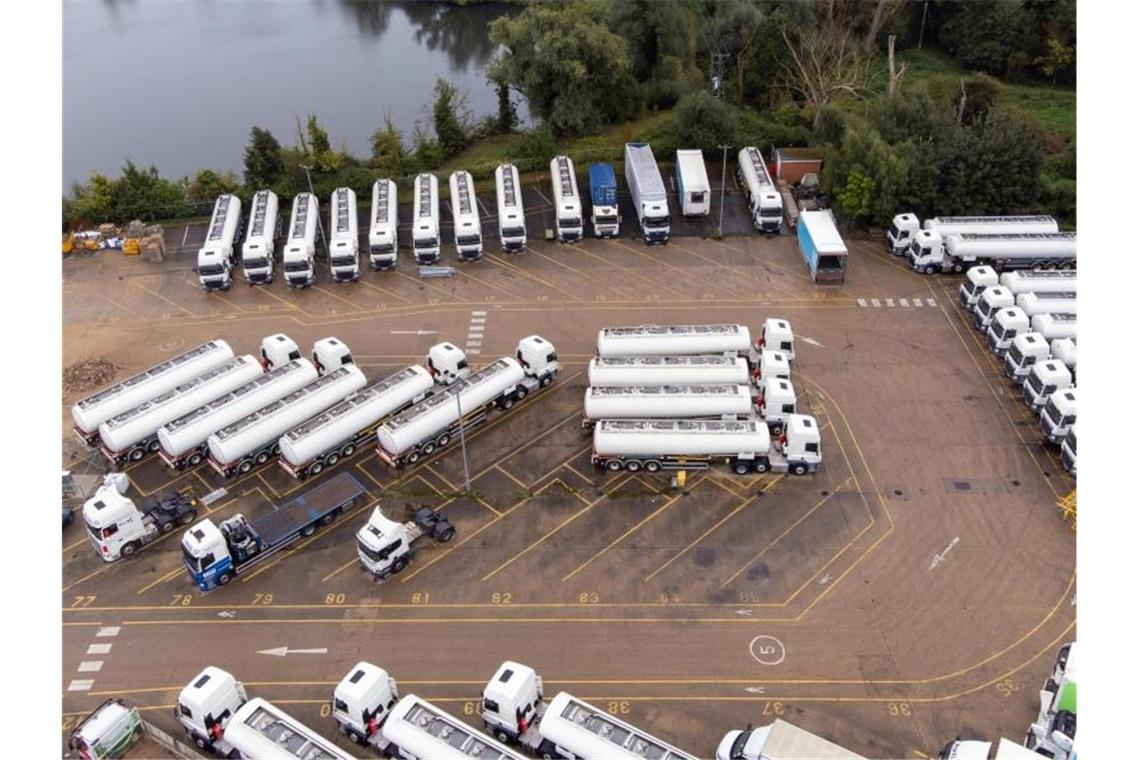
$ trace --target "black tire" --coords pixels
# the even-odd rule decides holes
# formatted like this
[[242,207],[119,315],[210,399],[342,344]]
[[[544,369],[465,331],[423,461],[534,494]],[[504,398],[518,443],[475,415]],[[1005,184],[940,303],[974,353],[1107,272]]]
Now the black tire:
[[422,448],[423,456],[430,456],[436,449],[436,445],[434,441],[426,443]]
[[549,375],[544,376],[540,382],[541,387],[545,388],[549,386],[553,381],[553,377]]
[[521,402],[526,398],[528,394],[528,390],[520,386],[516,391],[514,395],[516,400]]
[[217,577],[217,584],[220,586],[226,586],[232,579],[232,575],[228,572],[226,572]]
[[279,456],[280,454],[280,447],[278,443],[275,443],[271,451],[273,456]]
[[240,474],[246,474],[250,472],[253,468],[253,462],[249,460],[245,460],[238,466],[237,471]]
[[778,436],[782,434],[784,427],[783,423],[777,423],[771,427],[772,434]]
[[363,745],[366,743],[366,739],[354,731],[346,730],[348,737],[354,744]]
[[449,528],[440,535],[438,539],[440,543],[445,543],[450,542],[454,538],[455,532],[455,528]]
[[416,464],[421,458],[421,453],[418,451],[413,451],[407,455],[406,460],[408,464]]
[[954,262],[952,266],[952,271],[955,273],[962,273],[965,269],[964,265],[960,262]]
[[157,453],[160,448],[160,441],[156,438],[150,442],[147,447],[147,451],[151,453]]
[[406,556],[401,556],[393,561],[392,570],[391,569],[392,574],[397,574],[403,571],[408,566],[408,560]]
[[194,467],[202,463],[204,456],[199,452],[195,452],[188,458],[187,463],[189,467]]
[[197,735],[193,735],[193,742],[198,749],[205,751],[211,747],[211,743],[202,737]]
[[768,463],[762,460],[757,460],[753,466],[753,472],[760,474],[767,472],[769,468]]
[[923,268],[923,272],[929,275],[935,273],[935,266],[928,264]]
[[172,521],[166,522],[161,525],[160,530],[162,534],[168,534],[174,530],[176,524]]
[[178,521],[180,525],[189,525],[194,519],[196,515],[192,512],[187,512],[181,516]]
[[127,457],[130,462],[137,462],[141,460],[145,457],[146,452],[146,448],[135,448],[129,452]]
[[139,545],[135,542],[129,542],[122,547],[120,552],[122,557],[128,557],[132,556],[137,552]]
[[800,462],[795,464],[791,466],[791,471],[794,475],[801,476],[807,473],[808,468],[805,463]]
[[340,453],[334,452],[325,457],[325,465],[328,467],[333,467],[339,462],[340,458]]
[[439,436],[436,442],[438,447],[441,448],[445,447],[450,441],[450,435],[444,434]]
[[609,460],[605,463],[605,469],[611,472],[617,472],[623,469],[622,461],[615,459]]
[[300,531],[300,535],[303,537],[309,537],[313,535],[316,531],[316,525],[310,523],[302,528]]
[[511,742],[511,737],[504,729],[498,728],[493,731],[493,735],[500,743],[507,744]]
[[625,463],[625,469],[629,472],[639,472],[642,468],[642,463],[638,460],[630,460]]
[[343,458],[349,458],[356,452],[356,448],[355,444],[348,444],[341,450],[340,455]]
[[501,408],[505,411],[513,407],[515,401],[513,397],[508,396],[502,399],[500,403]]
[[268,451],[262,451],[256,456],[254,460],[255,464],[259,466],[265,464],[269,459],[270,455]]
[[320,520],[320,525],[325,526],[329,525],[335,520],[336,516],[336,511],[327,514],[323,516]]
[[733,471],[738,475],[746,475],[750,471],[750,467],[746,463],[742,462],[738,462],[733,465]]
[[648,472],[653,473],[658,473],[661,469],[661,463],[655,460],[650,460],[644,463],[644,469]]

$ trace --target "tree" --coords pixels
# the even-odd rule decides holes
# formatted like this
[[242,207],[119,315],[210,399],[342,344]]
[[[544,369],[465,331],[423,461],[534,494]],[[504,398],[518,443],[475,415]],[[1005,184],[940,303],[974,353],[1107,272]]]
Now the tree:
[[498,114],[495,126],[500,133],[507,134],[513,132],[518,123],[518,118],[515,106],[510,97],[510,88],[505,82],[495,82],[498,105]]
[[979,170],[976,180],[983,212],[993,214],[1009,214],[1032,209],[1038,200],[1040,176],[1044,160],[1044,134],[1038,122],[1028,114],[1012,108],[992,109],[984,123],[975,125],[970,130],[977,144],[975,149]]
[[739,131],[736,109],[705,90],[700,90],[683,96],[674,110],[668,131],[672,145],[687,148],[697,148],[707,151],[716,151],[719,145],[736,145]]
[[686,68],[694,58],[688,30],[690,14],[681,3],[655,0],[610,0],[611,29],[626,39],[630,57],[632,74],[637,81],[643,84],[649,106],[654,107],[671,107],[683,91]]
[[548,165],[551,158],[556,153],[556,145],[554,136],[549,127],[540,126],[525,132],[519,147],[520,166],[524,171],[544,168]]
[[373,167],[392,177],[400,177],[406,173],[406,155],[401,134],[395,127],[389,110],[385,115],[385,121],[383,126],[376,129],[370,137],[371,149],[371,163]]
[[607,6],[600,0],[583,0],[567,4],[537,3],[529,5],[515,17],[502,16],[492,23],[490,35],[493,43],[503,49],[490,68],[491,77],[521,92],[527,97],[531,110],[546,120],[558,134],[575,135],[597,132],[603,125],[635,115],[639,107],[638,87],[633,75],[626,41],[607,26]]
[[1072,46],[1067,45],[1055,36],[1049,36],[1046,41],[1046,53],[1034,59],[1034,63],[1039,67],[1041,71],[1052,83],[1056,85],[1058,74],[1071,68],[1076,52]]
[[820,107],[841,95],[859,96],[866,91],[869,72],[867,63],[850,40],[850,30],[837,24],[828,24],[799,33],[795,42],[784,28],[780,30],[791,61],[784,64],[788,86],[804,99],[818,121]]
[[251,130],[250,139],[245,151],[244,170],[244,179],[246,187],[252,190],[273,186],[282,176],[285,168],[279,143],[269,131],[255,126]]
[[239,183],[234,175],[230,171],[220,175],[211,169],[203,169],[198,172],[190,179],[187,190],[187,197],[191,202],[200,203],[213,202],[218,195],[236,193],[239,187]]
[[711,14],[702,17],[701,32],[709,56],[726,55],[733,60],[736,98],[737,104],[743,104],[745,95],[745,75],[752,58],[753,49],[762,38],[761,30],[766,20],[758,7],[749,0],[729,0],[711,5]]
[[467,133],[458,115],[460,104],[460,97],[455,87],[442,78],[438,78],[434,87],[433,122],[442,157],[445,161],[457,155],[467,146]]
[[1026,34],[1029,18],[1020,0],[991,0],[987,2],[946,3],[943,11],[948,14],[938,30],[938,43],[967,69],[980,70],[993,75],[1005,74],[1012,53],[1016,50]]
[[886,223],[897,213],[899,200],[906,188],[908,176],[908,168],[904,160],[872,129],[848,130],[840,147],[829,149],[825,163],[823,185],[834,197],[837,209],[845,218],[860,222]]

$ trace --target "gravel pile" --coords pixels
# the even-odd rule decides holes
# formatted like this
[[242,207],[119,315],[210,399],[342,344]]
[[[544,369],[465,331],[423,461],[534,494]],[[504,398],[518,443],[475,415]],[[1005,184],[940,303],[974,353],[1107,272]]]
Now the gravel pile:
[[63,374],[63,381],[64,389],[67,394],[81,393],[95,389],[108,384],[114,377],[118,369],[111,361],[103,358],[87,358],[79,361],[66,368]]

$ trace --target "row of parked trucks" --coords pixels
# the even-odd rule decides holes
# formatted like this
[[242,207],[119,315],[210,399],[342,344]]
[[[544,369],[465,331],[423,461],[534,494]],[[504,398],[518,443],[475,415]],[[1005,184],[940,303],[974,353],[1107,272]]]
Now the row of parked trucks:
[[[619,760],[623,759],[695,760],[695,756],[565,691],[547,700],[542,679],[532,667],[513,661],[503,662],[485,686],[477,710],[483,726],[482,732],[415,694],[400,695],[395,679],[382,668],[363,660],[352,667],[332,692],[330,711],[340,733],[388,758],[448,760],[521,760],[528,756],[574,760]],[[210,665],[181,689],[173,713],[198,748],[228,758],[294,757],[309,760],[347,760],[351,756],[263,698],[248,698],[244,685],[226,671]],[[797,760],[810,757],[837,760],[861,760],[859,755],[779,719],[770,725],[728,732],[715,750],[716,760]]]
[[[307,288],[316,280],[317,237],[320,231],[320,203],[314,194],[306,192],[295,195],[286,226],[280,225],[278,196],[271,190],[259,190],[252,199],[248,226],[243,228],[242,205],[237,195],[227,194],[217,197],[203,244],[198,253],[197,268],[200,286],[207,290],[229,290],[239,262],[248,285],[273,282],[277,243],[283,238],[281,264],[288,287]],[[643,239],[650,243],[667,243],[670,230],[669,196],[650,145],[630,142],[624,150],[624,171]],[[328,264],[333,282],[351,282],[360,278],[360,250],[356,192],[343,186],[331,192],[329,217]],[[368,235],[367,264],[375,271],[395,268],[399,243],[397,185],[391,178],[381,178],[372,185]],[[412,248],[416,265],[438,264],[442,254],[439,178],[424,172],[413,181]],[[782,218],[782,201],[758,148],[749,146],[738,153],[738,171],[756,230],[779,232]],[[456,255],[462,261],[479,260],[484,252],[482,218],[472,176],[468,171],[455,171],[448,178]],[[581,240],[585,232],[583,205],[573,160],[561,154],[549,162],[555,233],[561,243]],[[500,244],[505,253],[519,252],[528,246],[520,173],[514,164],[502,163],[494,171]],[[700,150],[677,150],[674,180],[682,213],[686,218],[710,214],[712,191]],[[596,237],[616,237],[620,231],[617,176],[611,163],[593,163],[588,172],[593,231]]]
[[1055,219],[1048,216],[982,216],[930,218],[921,223],[915,214],[906,213],[895,216],[886,234],[889,248],[896,255],[907,257],[913,269],[929,274],[936,272],[962,272],[972,266],[986,264],[995,270],[1032,269],[1036,270],[1073,269],[1076,265],[1076,232],[1061,232]]
[[588,367],[589,384],[583,400],[582,431],[593,434],[593,464],[612,472],[704,469],[716,463],[726,463],[737,475],[775,471],[802,474],[817,470],[822,456],[818,425],[812,416],[797,414],[796,395],[790,376],[795,353],[793,332],[787,320],[772,318],[765,321],[760,339],[754,345],[747,326],[735,324],[611,327],[598,332],[596,356]]
[[972,311],[974,328],[984,332],[990,349],[1002,359],[1004,375],[1021,388],[1024,403],[1037,415],[1044,440],[1061,447],[1062,462],[1069,473],[1076,473],[1077,276],[1075,271],[1017,271],[998,274],[992,266],[983,265],[969,269],[959,289],[959,300],[965,308]]

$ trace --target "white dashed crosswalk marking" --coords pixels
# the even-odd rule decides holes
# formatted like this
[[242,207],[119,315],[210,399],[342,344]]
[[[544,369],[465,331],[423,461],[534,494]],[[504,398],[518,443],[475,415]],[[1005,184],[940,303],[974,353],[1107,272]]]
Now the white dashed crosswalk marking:
[[872,306],[877,308],[881,306],[881,304],[880,300],[876,298],[872,298],[871,301]]
[[89,655],[105,655],[109,653],[113,645],[109,643],[101,643],[89,645],[86,653]]
[[888,298],[884,300],[886,300],[886,305],[888,308],[892,308],[895,306],[894,299]]
[[862,298],[858,298],[860,299],[857,299],[858,306],[862,308],[866,308],[868,304],[867,303],[866,299]]
[[937,306],[937,302],[932,298],[927,298],[926,300],[928,305],[931,307],[935,307]]
[[97,637],[112,637],[117,636],[120,631],[120,626],[110,626],[108,627],[100,627],[96,634]]
[[82,661],[78,668],[78,672],[99,672],[103,666],[103,661]]
[[94,679],[77,679],[71,681],[68,687],[68,691],[86,691],[90,690],[94,683]]
[[907,299],[903,298],[898,301],[900,307],[909,307],[910,305]]

